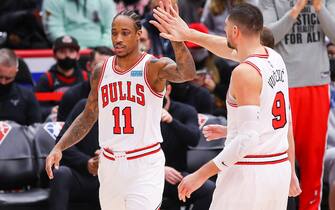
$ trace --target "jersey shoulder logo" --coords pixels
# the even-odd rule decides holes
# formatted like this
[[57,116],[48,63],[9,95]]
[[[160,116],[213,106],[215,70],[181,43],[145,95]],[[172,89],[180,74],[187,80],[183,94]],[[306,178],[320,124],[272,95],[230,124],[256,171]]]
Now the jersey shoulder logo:
[[131,73],[131,77],[142,77],[143,73],[143,71],[141,70],[132,70]]

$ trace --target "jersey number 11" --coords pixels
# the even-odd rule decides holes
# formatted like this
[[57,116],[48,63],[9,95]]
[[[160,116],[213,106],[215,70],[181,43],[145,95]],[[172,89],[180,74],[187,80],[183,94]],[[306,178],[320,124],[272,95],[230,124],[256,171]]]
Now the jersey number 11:
[[[122,111],[122,116],[123,114],[125,124],[123,128],[122,127],[123,134],[134,134],[134,128],[132,125],[132,116],[131,107],[125,107]],[[113,110],[114,122],[113,133],[116,134],[121,134],[120,119],[120,107],[115,107]]]

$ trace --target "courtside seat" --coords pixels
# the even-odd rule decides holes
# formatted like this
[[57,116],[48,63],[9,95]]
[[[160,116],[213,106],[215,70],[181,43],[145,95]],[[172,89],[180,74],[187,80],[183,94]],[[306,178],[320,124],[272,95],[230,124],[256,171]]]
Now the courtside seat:
[[48,189],[37,188],[38,178],[36,171],[37,168],[34,151],[32,147],[31,140],[26,133],[26,129],[27,127],[19,125],[13,122],[2,122],[0,124],[0,200],[0,209],[9,209],[14,210],[14,207],[19,207],[40,206],[46,203],[48,196]]
[[48,181],[48,179],[45,170],[45,160],[47,156],[52,149],[54,147],[56,138],[62,128],[64,123],[62,122],[48,122],[41,124],[36,130],[33,143],[37,165],[37,172],[40,179],[42,185],[45,186]]
[[13,207],[27,207],[46,206],[46,202],[48,198],[49,194],[49,189],[33,188],[32,189],[23,191],[21,192],[14,192],[0,193],[0,206],[2,210],[3,208],[1,207],[6,207],[9,209],[13,209]]
[[[48,178],[45,171],[45,160],[47,156],[55,145],[55,141],[64,124],[63,122],[46,122],[39,126],[36,130],[34,140],[34,148],[36,156],[37,164],[37,170],[42,186],[48,185]],[[77,202],[70,202],[68,210],[98,210],[95,206],[89,203]]]

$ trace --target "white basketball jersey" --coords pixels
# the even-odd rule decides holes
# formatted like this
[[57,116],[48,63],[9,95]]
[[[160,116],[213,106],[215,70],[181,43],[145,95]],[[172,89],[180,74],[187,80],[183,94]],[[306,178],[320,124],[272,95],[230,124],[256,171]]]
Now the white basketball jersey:
[[140,59],[129,69],[123,72],[119,72],[115,68],[117,57],[115,56],[110,57],[104,65],[98,91],[99,119],[99,144],[101,148],[108,147],[115,151],[127,151],[145,147],[162,141],[160,125],[164,92],[160,93],[154,92],[149,85],[146,75],[148,70],[145,65],[152,55],[143,53]]
[[[276,52],[270,48],[266,48],[267,54],[263,55],[254,55],[247,58],[243,63],[249,64],[259,72],[262,78],[262,84],[263,82],[260,98],[260,127],[261,125],[260,139],[261,145],[259,145],[256,153],[251,155],[256,155],[280,153],[287,151],[288,147],[288,134],[290,111],[289,105],[288,82],[286,66],[281,56]],[[236,116],[237,104],[228,91],[227,98],[227,106],[228,112],[227,119],[228,133],[227,140],[233,140],[238,127]],[[229,141],[225,143],[229,144]]]

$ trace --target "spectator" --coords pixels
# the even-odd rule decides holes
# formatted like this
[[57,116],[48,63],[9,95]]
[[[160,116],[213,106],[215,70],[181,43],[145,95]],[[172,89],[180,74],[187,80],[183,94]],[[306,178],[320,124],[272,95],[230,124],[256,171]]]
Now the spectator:
[[[80,70],[77,66],[77,62],[80,56],[79,53],[80,46],[75,38],[68,36],[63,36],[56,39],[53,49],[54,55],[55,60],[56,59],[57,63],[50,68],[39,80],[35,89],[36,93],[51,93],[58,92],[62,93],[66,92],[69,87],[79,83],[83,81],[88,80],[88,76],[86,71]],[[52,101],[47,98],[41,102],[42,108],[43,108],[42,113],[44,120],[53,110],[53,113],[57,113],[57,109],[58,101]]]
[[[57,121],[65,121],[68,115],[77,102],[81,100],[82,99],[87,98],[91,89],[90,86],[90,82],[87,80],[77,84],[70,88],[69,89],[63,96],[61,101],[60,102],[57,117]],[[91,51],[90,56],[88,64],[88,69],[94,69],[95,65],[113,55],[113,53],[110,48],[104,47],[98,47],[94,49]]]
[[[171,91],[171,85],[167,85],[164,102],[164,108],[162,113],[161,128],[163,139],[162,148],[165,154],[166,161],[165,172],[165,178],[164,197],[166,197],[177,202],[179,201],[177,187],[183,176],[187,175],[187,154],[188,146],[195,146],[198,144],[200,136],[200,131],[198,127],[197,111],[191,106],[181,103],[172,101],[169,96]],[[200,210],[209,209],[212,198],[212,193],[214,192],[215,184],[211,181],[207,181],[202,187],[193,193],[191,198],[186,203],[193,203],[193,210]],[[180,210],[180,205],[176,209]]]
[[78,39],[80,46],[83,48],[101,46],[113,46],[110,40],[111,34],[111,28],[110,23],[116,12],[115,3],[111,0],[88,1],[86,0],[46,0],[43,4],[43,26],[50,41],[54,42],[59,36],[70,35]]
[[[81,142],[69,148],[63,152],[63,157],[60,168],[58,170],[54,170],[54,174],[55,178],[51,180],[50,187],[49,210],[66,210],[70,201],[91,203],[99,209],[99,199],[98,197],[99,183],[97,175],[99,160],[98,130],[97,122]],[[83,99],[74,107],[66,121],[59,135],[56,140],[57,143],[77,116],[81,113],[84,108],[86,103],[86,99]]]
[[5,120],[14,121],[22,125],[30,125],[37,122],[41,122],[41,116],[39,106],[37,101],[33,92],[18,85],[16,83],[14,80],[18,71],[18,61],[14,51],[8,49],[0,49],[0,121]]
[[50,45],[43,30],[42,24],[40,20],[39,12],[38,7],[36,0],[2,0],[0,6],[0,40],[0,47],[4,47],[18,49],[41,48],[49,48]]
[[323,165],[329,108],[329,60],[325,40],[325,34],[329,37],[331,41],[335,41],[335,1],[322,1],[318,0],[308,1],[304,0],[292,1],[283,1],[263,0],[258,2],[264,16],[265,25],[273,32],[275,43],[275,48],[282,56],[287,66],[290,91],[290,101],[292,112],[293,126],[293,130],[296,148],[296,157],[300,167],[302,193],[299,200],[299,209],[306,210],[314,210],[319,209],[321,194],[321,181]]

